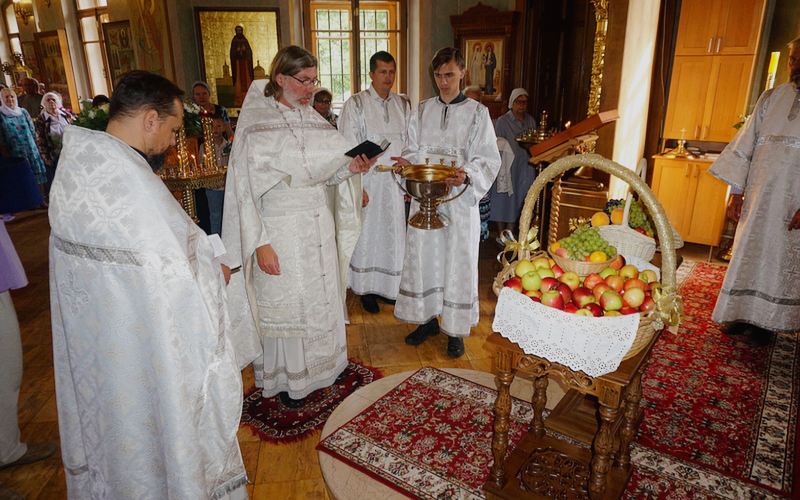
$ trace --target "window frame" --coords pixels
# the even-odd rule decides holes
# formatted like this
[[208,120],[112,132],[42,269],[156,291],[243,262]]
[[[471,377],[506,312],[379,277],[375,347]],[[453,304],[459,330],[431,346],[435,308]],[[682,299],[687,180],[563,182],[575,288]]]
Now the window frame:
[[[107,5],[102,7],[95,7],[83,9],[79,9],[78,0],[73,0],[76,15],[78,36],[84,54],[84,72],[87,77],[88,82],[92,96],[100,94],[99,89],[95,89],[95,84],[91,77],[88,66],[90,62],[87,47],[90,44],[98,44],[101,55],[103,67],[103,75],[106,85],[106,91],[101,93],[109,95],[113,88],[113,83],[110,79],[110,72],[106,54],[104,36],[102,26],[103,22],[102,17],[110,18],[110,16]],[[98,34],[98,40],[94,41],[86,41],[84,35],[82,21],[85,18],[94,18]]]

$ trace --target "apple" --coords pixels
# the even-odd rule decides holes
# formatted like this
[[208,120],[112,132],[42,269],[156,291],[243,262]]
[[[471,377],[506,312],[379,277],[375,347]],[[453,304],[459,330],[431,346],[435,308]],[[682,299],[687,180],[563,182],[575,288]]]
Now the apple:
[[550,258],[548,258],[548,261],[549,267],[553,268],[551,267],[557,264],[556,263],[554,259]]
[[552,277],[542,278],[540,289],[543,293],[544,292],[552,290],[555,290],[559,284],[558,280]]
[[514,272],[517,277],[521,277],[531,271],[534,270],[534,266],[532,262],[527,260],[521,260],[515,265]]
[[608,317],[615,316],[620,316],[623,314],[619,311],[605,311],[604,314],[604,316]]
[[558,309],[563,309],[564,305],[563,299],[560,293],[556,290],[550,290],[542,293],[541,300],[541,304]]
[[588,304],[596,301],[596,300],[590,289],[584,286],[583,287],[579,287],[573,291],[572,296],[573,300],[580,309]]
[[555,273],[549,268],[538,268],[536,271],[539,275],[542,278],[546,278],[548,277],[555,278]]
[[576,311],[575,314],[581,316],[594,317],[594,314],[589,309],[581,308]]
[[611,287],[603,281],[592,288],[592,292],[596,300],[599,301],[600,297],[605,291],[610,290],[611,290]]
[[503,285],[506,287],[512,288],[514,290],[520,292],[522,292],[522,285],[521,280],[520,278],[515,276],[505,281]]
[[542,292],[539,290],[529,290],[522,292],[527,296],[533,298],[540,298]]
[[610,267],[617,270],[621,269],[626,263],[625,259],[621,254],[617,254],[617,256],[609,263],[609,267]]
[[564,272],[562,268],[556,264],[550,267],[554,274],[554,277],[559,278],[562,274],[563,276]]
[[561,294],[563,301],[565,305],[572,301],[572,291],[569,286],[561,282],[555,289]]
[[640,279],[638,278],[632,278],[634,279],[629,279],[625,281],[623,288],[624,292],[632,288],[639,288],[646,292],[649,288],[649,285]]
[[655,301],[649,296],[647,296],[639,307],[640,312],[649,312],[655,309]]
[[586,305],[583,309],[588,310],[591,312],[594,317],[598,317],[602,316],[604,311],[600,305],[596,303],[591,303]]
[[578,308],[574,303],[570,302],[565,305],[563,311],[569,313],[573,313],[571,314],[577,313],[578,309]]
[[619,276],[620,276],[626,279],[633,279],[638,278],[639,272],[635,265],[627,264],[619,269]]
[[606,267],[598,274],[601,278],[605,279],[609,276],[615,275],[619,275],[618,274],[617,270],[610,267]]
[[532,261],[532,265],[537,269],[549,269],[550,267],[548,260],[546,257],[538,257]]
[[623,301],[625,305],[633,308],[637,308],[641,306],[645,299],[645,295],[644,291],[640,288],[631,288],[626,290],[623,296]]
[[657,275],[655,271],[651,269],[648,269],[641,271],[639,275],[639,279],[640,279],[646,283],[651,283],[657,281],[658,279]]
[[558,248],[554,253],[560,257],[567,258],[568,258],[568,251],[564,248]]
[[564,283],[569,287],[571,291],[577,289],[580,285],[580,277],[575,272],[569,271],[564,273],[558,278],[560,282]]
[[621,308],[619,312],[624,315],[633,314],[638,314],[639,310],[637,308],[625,306]]
[[615,291],[619,292],[623,289],[624,283],[624,278],[617,275],[613,275],[606,278],[606,283]]
[[591,273],[584,278],[583,285],[587,288],[592,289],[598,284],[604,281],[603,277],[596,273]]
[[536,271],[532,270],[522,276],[521,281],[522,288],[527,291],[530,290],[539,290],[541,285],[541,278]]
[[613,290],[610,290],[603,293],[600,298],[599,302],[601,306],[606,311],[615,311],[621,309],[623,305],[622,298],[619,293]]

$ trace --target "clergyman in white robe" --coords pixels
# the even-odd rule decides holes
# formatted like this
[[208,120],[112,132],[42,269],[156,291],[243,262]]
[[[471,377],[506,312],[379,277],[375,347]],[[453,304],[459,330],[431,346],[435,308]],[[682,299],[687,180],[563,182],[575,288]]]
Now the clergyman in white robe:
[[[399,290],[405,244],[406,224],[403,192],[390,173],[372,170],[362,175],[363,187],[369,197],[369,203],[362,211],[362,230],[349,265],[349,287],[358,295],[376,294],[394,301]],[[390,165],[395,162],[390,157],[400,156],[406,144],[409,123],[412,112],[408,99],[392,92],[383,100],[373,86],[351,97],[345,104],[338,122],[339,131],[352,143],[359,144],[367,139],[379,145],[384,140],[390,143],[389,147],[377,160],[378,164]]]
[[224,278],[210,238],[194,224],[141,155],[113,135],[72,126],[65,132],[64,146],[50,196],[50,290],[55,376],[62,458],[70,499],[189,499],[247,498],[245,473],[237,439],[242,403],[241,375],[229,337]]
[[[440,315],[442,332],[454,337],[466,337],[479,319],[478,283],[478,256],[480,237],[480,217],[478,204],[493,184],[501,163],[494,130],[487,107],[460,94],[447,105],[438,96],[421,102],[410,122],[408,144],[403,156],[412,163],[441,162],[449,166],[453,160],[457,166],[463,166],[469,178],[469,183],[464,194],[455,200],[438,206],[438,210],[450,222],[445,229],[427,230],[408,227],[405,257],[400,289],[394,313],[397,318],[410,323],[423,324]],[[463,189],[464,185],[451,188],[451,197]],[[416,201],[412,202],[411,213],[415,214],[419,207]]]
[[712,316],[719,323],[743,322],[771,331],[795,331],[800,329],[800,230],[788,230],[790,222],[800,208],[800,91],[791,82],[763,92],[752,114],[737,135],[711,167],[710,172],[744,194],[743,205],[732,249],[733,255]]
[[[243,330],[256,329],[262,341],[262,356],[254,362],[255,382],[266,398],[285,391],[292,399],[302,399],[315,390],[331,385],[348,364],[344,315],[344,273],[361,229],[358,208],[361,202],[361,185],[348,168],[351,159],[343,154],[353,146],[310,106],[289,107],[264,94],[265,79],[252,83],[239,117],[227,175],[222,237],[227,249],[226,262],[232,269],[241,266],[241,272],[233,275],[229,294],[232,310],[249,310],[236,327]],[[280,260],[280,275],[268,275],[258,267],[255,252],[259,246],[270,244]]]

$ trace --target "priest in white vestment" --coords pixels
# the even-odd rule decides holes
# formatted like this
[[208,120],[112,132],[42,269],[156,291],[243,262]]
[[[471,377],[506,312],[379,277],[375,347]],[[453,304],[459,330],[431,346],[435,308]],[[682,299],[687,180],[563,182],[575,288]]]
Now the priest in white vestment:
[[756,342],[770,342],[770,332],[800,330],[800,37],[789,44],[789,67],[791,82],[766,91],[760,97],[753,112],[737,135],[712,166],[709,172],[729,184],[733,193],[729,213],[732,218],[739,221],[733,245],[733,255],[712,316],[715,321],[724,324],[728,333],[750,333]]
[[[454,201],[440,205],[438,209],[450,222],[446,228],[438,230],[408,229],[404,264],[399,294],[395,308],[395,316],[401,320],[422,325],[406,337],[406,344],[418,345],[439,331],[438,317],[442,317],[441,329],[449,336],[447,352],[450,357],[458,357],[464,354],[463,337],[469,336],[471,327],[478,323],[479,315],[478,289],[478,256],[480,236],[479,202],[489,190],[497,175],[501,162],[494,129],[486,107],[460,92],[460,83],[464,76],[464,60],[458,48],[443,48],[434,56],[431,66],[440,95],[421,102],[410,123],[408,145],[399,163],[424,163],[427,158],[433,163],[454,161],[459,168],[458,174],[450,180],[452,196],[462,189],[468,175],[469,180],[465,193]],[[416,213],[419,204],[413,202],[411,212]]]
[[107,133],[71,126],[64,135],[64,145],[50,196],[50,291],[56,390],[62,456],[69,499],[198,499],[247,498],[245,472],[237,439],[242,403],[242,379],[231,343],[225,300],[225,280],[218,256],[221,250],[187,215],[150,166],[174,141],[183,119],[182,91],[162,76],[138,70],[124,75],[115,85]]
[[[349,265],[349,286],[361,299],[363,308],[370,313],[379,313],[378,297],[390,301],[395,301],[399,290],[405,244],[406,224],[403,192],[389,173],[379,172],[374,169],[362,175],[363,187],[369,198],[369,202],[362,212],[362,231]],[[391,157],[401,155],[406,144],[409,121],[412,114],[410,100],[391,91],[396,76],[396,61],[392,55],[384,51],[378,51],[370,59],[371,88],[354,95],[346,101],[338,122],[339,131],[352,143],[359,144],[366,140],[380,145],[384,141],[390,143],[389,148],[376,160],[380,164],[392,164]]]
[[331,385],[348,364],[344,316],[345,270],[358,237],[361,188],[357,174],[366,171],[374,162],[362,156],[351,159],[343,154],[353,146],[309,105],[317,78],[316,58],[304,49],[290,45],[279,51],[272,62],[269,81],[256,81],[251,85],[239,117],[227,178],[222,236],[227,248],[226,263],[234,269],[241,266],[242,273],[234,273],[230,298],[233,311],[249,307],[248,319],[238,323],[241,329],[256,328],[260,336],[264,354],[254,363],[255,381],[265,398],[279,394],[285,405],[295,407],[302,405],[302,399],[315,390]]

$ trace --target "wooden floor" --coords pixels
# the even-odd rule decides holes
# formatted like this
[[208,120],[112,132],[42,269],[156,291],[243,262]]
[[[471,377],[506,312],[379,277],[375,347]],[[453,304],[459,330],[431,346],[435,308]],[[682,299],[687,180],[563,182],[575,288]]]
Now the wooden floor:
[[[48,282],[47,243],[49,232],[46,211],[36,211],[18,215],[7,227],[25,268],[30,284],[25,288],[11,292],[21,326],[24,369],[19,409],[19,419],[23,440],[27,442],[53,441],[58,444],[59,436],[53,374]],[[380,369],[385,375],[419,368],[423,366],[468,368],[484,371],[491,371],[490,355],[482,347],[486,336],[490,334],[495,301],[489,284],[500,267],[494,257],[498,249],[493,242],[487,242],[481,249],[480,272],[481,321],[466,341],[466,354],[455,361],[445,355],[447,337],[439,335],[416,347],[406,345],[402,339],[415,327],[397,321],[392,314],[391,306],[381,305],[381,313],[376,315],[362,313],[360,303],[352,296],[347,300],[351,323],[347,331],[349,357],[358,361]],[[320,437],[317,433],[297,443],[282,445],[263,443],[245,427],[238,434],[248,475],[252,484],[247,485],[250,497],[257,499],[329,499],[321,474],[315,447]],[[29,499],[66,499],[66,487],[59,449],[53,457],[42,462],[0,471],[0,483],[17,491]],[[685,258],[705,260],[709,247],[690,246],[682,252]],[[245,388],[252,387],[252,370],[246,369],[243,373]]]

